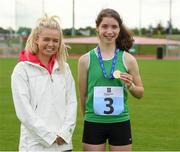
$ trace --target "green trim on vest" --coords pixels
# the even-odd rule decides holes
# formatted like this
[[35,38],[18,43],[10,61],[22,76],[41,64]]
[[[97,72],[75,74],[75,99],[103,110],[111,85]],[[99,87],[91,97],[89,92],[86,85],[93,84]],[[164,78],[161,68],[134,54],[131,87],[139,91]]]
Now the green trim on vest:
[[[88,80],[87,84],[88,92],[88,97],[86,101],[85,116],[85,120],[90,122],[109,123],[120,122],[129,120],[129,115],[127,99],[128,97],[127,91],[124,87],[124,111],[120,115],[114,116],[107,116],[97,115],[94,113],[93,106],[93,98],[94,86],[123,86],[123,85],[120,80],[114,79],[110,80],[105,78],[103,75],[99,62],[98,58],[96,54],[96,48],[90,51],[90,62],[88,72]],[[122,72],[127,72],[125,67],[123,63],[123,51],[119,51],[115,67],[115,70],[119,70]],[[103,60],[104,65],[108,76],[109,76],[111,67],[112,65],[112,59],[108,60]]]

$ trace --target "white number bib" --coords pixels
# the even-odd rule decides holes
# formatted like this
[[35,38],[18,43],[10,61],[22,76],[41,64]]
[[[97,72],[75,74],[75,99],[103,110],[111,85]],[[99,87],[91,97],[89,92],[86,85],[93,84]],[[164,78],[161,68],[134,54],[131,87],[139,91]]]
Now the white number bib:
[[102,86],[104,87],[98,86],[100,87],[94,87],[94,95],[93,104],[94,112],[98,115],[118,115],[124,111],[124,96],[123,87],[113,86],[115,87],[107,86]]

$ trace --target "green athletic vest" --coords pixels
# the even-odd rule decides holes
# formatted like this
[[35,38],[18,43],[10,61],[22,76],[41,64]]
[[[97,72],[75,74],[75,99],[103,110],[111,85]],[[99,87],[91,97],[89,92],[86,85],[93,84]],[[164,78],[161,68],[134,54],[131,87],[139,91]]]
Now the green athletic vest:
[[[96,52],[96,48],[89,52],[90,54],[90,62],[88,72],[88,83],[87,81],[88,96],[86,101],[85,112],[85,120],[90,122],[109,123],[120,122],[129,120],[129,116],[127,99],[128,93],[127,95],[127,91],[124,87],[124,110],[120,115],[112,116],[113,115],[110,116],[98,115],[94,113],[93,106],[93,98],[94,86],[123,86],[121,82],[117,79],[114,79],[110,80],[105,78],[101,69],[98,58],[95,52]],[[125,67],[123,63],[123,51],[119,51],[118,54],[116,63],[115,68],[115,70],[119,70],[122,72],[127,72]],[[108,60],[103,60],[103,61],[107,75],[109,76],[112,64],[112,59]]]

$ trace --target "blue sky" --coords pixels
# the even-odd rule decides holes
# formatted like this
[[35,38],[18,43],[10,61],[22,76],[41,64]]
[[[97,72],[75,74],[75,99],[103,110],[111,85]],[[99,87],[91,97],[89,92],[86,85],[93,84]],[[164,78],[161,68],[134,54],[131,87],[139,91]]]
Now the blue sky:
[[[163,26],[167,26],[167,22],[170,17],[170,0],[75,0],[75,28],[90,26],[95,27],[95,20],[97,15],[101,9],[106,8],[112,8],[118,11],[123,20],[125,25],[130,28],[139,27],[148,27],[149,25],[156,26],[160,21]],[[0,12],[0,27],[6,28],[11,27],[16,28],[20,26],[33,27],[37,19],[42,16],[43,8],[46,13],[50,15],[58,15],[61,20],[61,24],[63,28],[68,28],[72,27],[72,0],[0,0],[1,7]],[[180,0],[172,0],[172,9],[171,14],[172,20],[172,24],[176,27],[180,29]],[[43,6],[44,1],[44,8]]]

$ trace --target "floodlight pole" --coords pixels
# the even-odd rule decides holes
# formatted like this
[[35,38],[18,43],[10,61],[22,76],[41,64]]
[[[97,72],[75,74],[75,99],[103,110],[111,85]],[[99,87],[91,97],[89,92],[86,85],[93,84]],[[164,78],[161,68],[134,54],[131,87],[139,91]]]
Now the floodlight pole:
[[72,25],[71,36],[75,36],[75,0],[73,0],[72,11]]
[[16,0],[15,0],[14,7],[14,11],[15,15],[14,13],[15,17],[14,21],[15,27],[15,29],[16,33],[18,29],[17,28],[17,4]]
[[141,21],[142,7],[142,0],[139,0],[139,35],[143,34],[141,32]]
[[44,15],[45,11],[45,2],[44,1],[46,0],[42,0],[42,15]]
[[172,34],[172,0],[170,0],[169,3],[169,34]]

